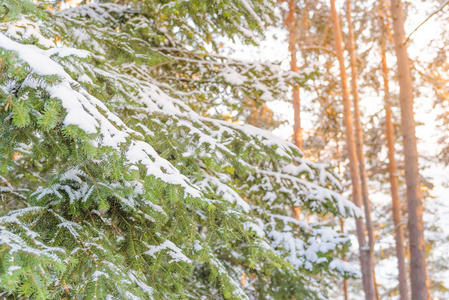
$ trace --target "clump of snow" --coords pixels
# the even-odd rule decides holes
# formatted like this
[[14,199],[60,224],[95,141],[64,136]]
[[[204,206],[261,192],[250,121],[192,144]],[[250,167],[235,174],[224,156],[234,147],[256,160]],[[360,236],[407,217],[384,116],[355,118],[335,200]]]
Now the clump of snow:
[[163,250],[167,250],[167,254],[172,257],[172,261],[170,262],[178,262],[182,261],[186,263],[191,263],[192,261],[181,252],[183,251],[172,242],[168,240],[166,240],[161,244],[156,246],[148,245],[146,246],[150,249],[143,253],[151,256],[155,258],[157,253]]

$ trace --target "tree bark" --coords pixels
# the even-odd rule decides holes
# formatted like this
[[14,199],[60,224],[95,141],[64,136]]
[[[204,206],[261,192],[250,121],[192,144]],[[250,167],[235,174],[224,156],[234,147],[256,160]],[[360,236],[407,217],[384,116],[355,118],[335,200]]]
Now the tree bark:
[[[361,207],[362,195],[360,176],[353,130],[353,121],[351,112],[350,95],[348,85],[348,80],[345,66],[342,42],[342,34],[338,15],[335,4],[335,0],[331,0],[331,11],[336,52],[338,57],[339,64],[343,98],[344,114],[344,124],[346,131],[346,140],[349,160],[350,162],[350,169],[353,193],[353,202],[359,207]],[[362,281],[366,299],[372,300],[375,299],[375,294],[373,274],[373,262],[370,258],[369,248],[366,244],[365,233],[365,227],[362,219],[358,218],[356,221],[357,236],[360,252],[360,259],[362,275]]]
[[[407,281],[407,273],[405,259],[406,256],[404,244],[403,231],[401,224],[402,220],[401,211],[401,203],[399,191],[398,173],[395,156],[395,151],[394,128],[392,118],[392,107],[391,96],[389,86],[389,71],[386,58],[386,39],[381,36],[381,49],[382,71],[384,86],[384,106],[386,114],[386,136],[389,162],[388,163],[388,168],[391,191],[392,199],[392,205],[393,219],[395,230],[396,254],[398,262],[398,278],[399,284],[400,300],[410,300]],[[385,21],[387,18],[384,9],[384,0],[379,0],[380,16],[379,14],[381,28],[384,28],[387,32],[389,25]]]
[[[344,300],[348,300],[348,284],[347,279],[343,279],[343,286],[344,296]],[[342,218],[340,219],[341,225],[341,233],[344,233],[344,218]],[[342,255],[343,262],[344,261],[346,261],[346,255],[345,250]]]
[[425,256],[425,248],[423,214],[422,197],[420,187],[420,177],[418,165],[418,159],[413,106],[413,90],[409,59],[405,42],[404,19],[405,19],[401,0],[391,0],[391,12],[393,19],[393,35],[397,60],[400,91],[401,120],[403,141],[405,162],[405,177],[407,186],[408,224],[410,247],[410,263],[412,298],[414,300],[423,300],[430,299],[429,292],[429,283],[427,278]]
[[[362,190],[362,195],[365,217],[366,228],[368,233],[369,251],[370,258],[374,263],[374,248],[375,240],[373,226],[371,216],[371,205],[368,194],[368,186],[365,163],[364,146],[364,141],[359,104],[359,95],[357,81],[357,61],[355,51],[355,40],[353,23],[352,18],[351,0],[346,0],[346,13],[348,28],[348,50],[350,59],[351,73],[351,81],[353,101],[354,111],[355,133],[355,138],[357,157],[359,164],[359,168]],[[375,282],[376,299],[379,299],[377,285]]]
[[[297,43],[295,14],[296,8],[296,0],[288,0],[289,9],[288,16],[285,21],[285,25],[286,25],[289,31],[289,48],[291,59],[290,63],[291,71],[298,73],[297,58],[296,54],[297,52],[296,41]],[[294,86],[292,92],[292,100],[294,116],[293,137],[293,141],[296,146],[301,150],[303,150],[303,140],[300,119],[300,90],[299,86]]]
[[386,120],[386,135],[388,151],[388,156],[389,160],[388,165],[389,177],[391,189],[393,218],[395,229],[396,255],[397,255],[399,276],[398,274],[400,298],[402,300],[409,300],[409,295],[407,283],[407,274],[405,260],[405,254],[403,234],[403,230],[401,224],[401,205],[399,193],[398,178],[398,172],[396,164],[395,155],[394,127],[392,120],[391,100],[390,95],[389,86],[388,69],[386,59],[384,42],[382,42],[381,51],[383,77],[384,85]]

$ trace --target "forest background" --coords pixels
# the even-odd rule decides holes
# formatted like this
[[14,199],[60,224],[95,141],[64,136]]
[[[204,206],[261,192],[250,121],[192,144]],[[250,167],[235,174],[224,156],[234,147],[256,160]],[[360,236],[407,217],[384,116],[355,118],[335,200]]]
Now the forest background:
[[[415,111],[420,170],[423,177],[425,235],[431,282],[431,299],[444,299],[448,298],[449,258],[449,234],[446,229],[449,225],[446,216],[449,212],[448,195],[449,169],[447,121],[448,111],[440,89],[447,90],[446,73],[440,69],[445,58],[448,14],[447,1],[404,1],[406,16],[405,29],[415,89]],[[394,251],[395,243],[391,233],[394,229],[391,211],[391,197],[387,171],[388,153],[385,133],[382,129],[385,125],[384,91],[382,87],[380,50],[376,46],[384,37],[373,34],[372,21],[379,15],[378,1],[352,1],[352,12],[354,21],[359,83],[360,104],[367,159],[367,169],[372,205],[372,215],[376,238],[375,253],[375,267],[380,299],[399,297],[397,263]],[[345,196],[351,197],[351,185],[347,167],[348,162],[345,153],[345,143],[339,132],[343,127],[338,62],[334,50],[333,40],[323,40],[325,33],[317,34],[319,24],[332,27],[327,1],[297,1],[297,49],[299,72],[310,73],[319,69],[324,82],[307,82],[311,85],[301,89],[301,124],[304,143],[303,150],[308,158],[337,166],[345,179]],[[291,53],[289,46],[289,29],[285,27],[268,27],[263,38],[259,40],[260,45],[253,47],[240,42],[224,41],[224,51],[232,57],[280,63],[285,70],[291,69]],[[294,128],[294,112],[292,102],[274,101],[266,104],[272,111],[274,119],[281,124],[272,131],[287,140],[292,139]],[[404,176],[401,149],[399,99],[399,85],[393,80],[390,86],[395,101],[394,116],[396,135],[397,159]],[[350,71],[348,48],[347,1],[336,1],[339,10],[346,49],[347,67]],[[360,285],[349,279],[349,299],[359,299],[364,296]],[[393,49],[387,55],[391,78],[398,80]],[[405,186],[404,178],[400,177],[401,185],[402,212],[406,219]],[[353,249],[349,255],[353,261],[357,260],[357,242],[354,234],[352,240]],[[281,3],[279,13],[284,15],[284,20],[289,11],[288,0]],[[332,134],[329,128],[333,112],[340,116]],[[345,230],[354,233],[356,228],[352,219],[345,222]],[[336,288],[335,292],[346,300],[343,290]]]

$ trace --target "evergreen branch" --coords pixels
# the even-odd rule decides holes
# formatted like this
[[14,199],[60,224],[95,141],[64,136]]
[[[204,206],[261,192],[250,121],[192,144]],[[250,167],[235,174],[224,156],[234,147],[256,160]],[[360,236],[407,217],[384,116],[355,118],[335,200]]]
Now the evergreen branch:
[[4,173],[6,169],[8,161],[9,161],[10,154],[12,146],[14,142],[15,138],[17,134],[17,131],[16,131],[13,136],[10,143],[9,142],[9,146],[5,157],[5,162],[2,169],[2,173]]

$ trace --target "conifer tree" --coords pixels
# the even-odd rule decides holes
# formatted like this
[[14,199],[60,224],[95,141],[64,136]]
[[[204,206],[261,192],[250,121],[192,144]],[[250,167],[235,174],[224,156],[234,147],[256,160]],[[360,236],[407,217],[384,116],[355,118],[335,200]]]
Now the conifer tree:
[[[357,67],[356,47],[352,17],[352,0],[346,0],[346,17],[348,25],[348,37],[347,46],[350,58],[351,74],[351,91],[353,103],[353,111],[355,127],[355,140],[362,192],[363,205],[365,214],[365,225],[367,230],[369,253],[371,261],[374,263],[374,247],[375,241],[373,224],[371,214],[371,204],[368,193],[368,184],[367,173],[365,165],[364,138],[359,105],[360,99],[359,95]],[[376,298],[379,299],[377,284],[378,283],[374,282],[375,286]],[[374,264],[373,266],[373,276],[375,280]]]
[[[346,146],[350,163],[351,178],[353,193],[353,201],[358,207],[362,207],[362,191],[360,175],[359,164],[357,157],[353,125],[353,120],[351,112],[350,95],[346,70],[343,53],[342,39],[342,35],[339,16],[335,4],[335,0],[331,0],[331,10],[332,20],[334,27],[334,37],[335,47],[339,63],[343,98],[345,131],[346,142]],[[366,228],[363,220],[358,219],[356,222],[357,236],[359,244],[360,256],[360,261],[362,273],[362,281],[365,294],[365,298],[370,300],[375,298],[374,267],[373,256],[370,254],[369,247],[366,246],[365,231]]]
[[330,213],[337,217],[361,216],[360,210],[337,192],[341,187],[338,177],[330,167],[305,160],[296,146],[252,126],[242,126],[222,120],[223,111],[236,112],[246,95],[262,103],[284,94],[292,85],[301,83],[305,79],[289,72],[280,72],[279,66],[234,60],[214,54],[214,33],[229,37],[239,36],[253,43],[255,34],[261,34],[263,23],[271,21],[273,5],[261,0],[245,1],[144,1],[130,5],[108,3],[84,5],[55,13],[51,3],[10,0],[2,7],[0,25],[0,182],[4,211],[0,219],[0,295],[5,298],[59,299],[64,298],[123,299],[227,298],[231,299],[278,298],[322,298],[326,291],[318,290],[317,276],[358,276],[351,265],[339,259],[339,252],[349,244],[347,237],[320,223],[304,223],[290,217],[289,208],[298,207],[313,213]]
[[[388,161],[389,177],[392,200],[392,210],[395,229],[396,255],[398,263],[398,276],[400,296],[400,300],[406,300],[410,299],[408,290],[407,273],[405,259],[406,259],[403,232],[402,225],[401,227],[402,220],[401,205],[399,189],[398,170],[395,155],[395,146],[394,129],[392,113],[392,103],[389,84],[389,70],[386,58],[386,38],[384,38],[380,41],[383,81],[384,85],[385,117],[386,121],[385,128],[388,151]],[[384,1],[380,0],[379,3],[379,17],[380,27],[385,33],[389,30],[385,23]]]
[[393,20],[394,43],[397,60],[397,68],[399,77],[401,117],[401,127],[403,139],[405,164],[405,173],[407,189],[408,222],[410,257],[410,268],[411,278],[412,300],[430,299],[429,290],[429,282],[427,276],[426,259],[426,246],[424,238],[424,233],[423,210],[420,178],[418,161],[418,157],[413,106],[413,89],[409,58],[408,57],[404,27],[405,18],[401,0],[393,0],[391,3],[391,12]]
[[[297,50],[296,44],[297,42],[297,37],[296,33],[297,27],[296,17],[295,16],[297,7],[296,0],[288,0],[288,13],[287,17],[284,22],[288,28],[289,34],[290,67],[291,71],[298,73],[297,56],[296,54]],[[300,113],[301,109],[300,104],[300,86],[294,86],[292,90],[292,101],[294,114],[293,137],[293,141],[296,146],[301,150],[303,150],[303,138],[301,128],[301,120]]]

